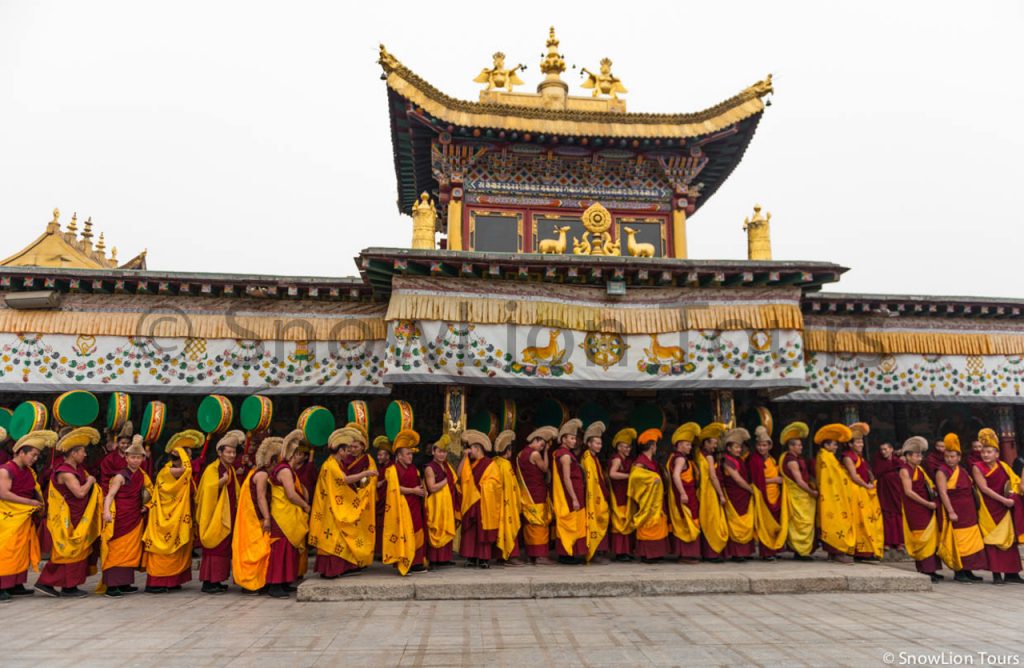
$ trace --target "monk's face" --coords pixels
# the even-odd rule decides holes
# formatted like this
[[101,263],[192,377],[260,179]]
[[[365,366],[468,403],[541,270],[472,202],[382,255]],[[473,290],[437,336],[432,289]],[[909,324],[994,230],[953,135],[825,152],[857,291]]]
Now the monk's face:
[[118,440],[114,438],[110,438],[104,445],[105,452],[112,452],[119,448],[119,444]]
[[838,442],[829,440],[823,442],[822,447],[826,450],[832,453],[836,452],[838,448]]
[[362,455],[365,451],[365,444],[359,441],[355,441],[348,446],[348,452],[351,457],[356,458]]
[[308,458],[308,452],[300,448],[301,449],[297,449],[290,459],[290,463],[293,467],[297,468],[303,466]]
[[742,451],[742,445],[738,443],[727,443],[726,446],[726,452],[734,457],[739,457]]
[[413,458],[412,449],[403,447],[399,449],[395,456],[398,463],[405,467],[411,466]]
[[40,451],[33,447],[24,447],[19,452],[17,456],[21,458],[21,461],[24,466],[30,467],[34,466],[39,457]]
[[980,452],[982,461],[985,463],[990,465],[995,463],[999,458],[999,449],[994,447],[983,447]]
[[772,443],[765,441],[761,442],[758,442],[755,444],[756,450],[762,457],[766,457],[770,452],[772,448]]
[[883,459],[890,459],[892,455],[894,450],[892,445],[888,443],[882,443],[879,447],[879,453]]
[[237,456],[237,449],[233,446],[223,446],[219,452],[219,458],[221,462],[227,466],[233,465]]
[[850,443],[850,448],[858,454],[862,453],[864,446],[864,442],[862,438],[854,438]]
[[[383,467],[387,465],[390,461],[391,453],[383,448],[379,448],[376,453],[376,460],[379,467]],[[349,453],[351,450],[349,447]]]
[[447,457],[447,451],[442,449],[435,446],[432,452],[433,456],[433,460],[438,463],[442,463],[446,461]]
[[126,461],[127,465],[130,470],[135,471],[139,469],[145,459],[143,455],[126,455]]
[[675,443],[676,451],[683,456],[688,456],[692,450],[692,441],[682,440]]
[[600,453],[602,449],[603,445],[603,441],[601,437],[593,437],[587,440],[587,445],[588,449],[595,455]]
[[628,458],[632,446],[628,443],[617,443],[616,446],[616,450],[622,458]]
[[574,434],[566,434],[561,437],[560,442],[561,446],[571,450],[575,449],[577,444],[577,436]]
[[544,449],[546,445],[545,439],[539,437],[533,439],[528,445],[535,450],[540,451]]
[[117,447],[120,452],[124,452],[131,444],[131,438],[122,437],[117,440]]
[[86,460],[86,448],[80,446],[73,449],[65,455],[65,459],[75,465],[80,465]]
[[938,441],[934,444],[934,448],[936,452],[943,453],[945,450],[945,446],[943,441]]
[[719,438],[709,438],[702,442],[702,449],[705,454],[712,454],[717,451],[719,442]]
[[788,449],[791,454],[798,457],[802,454],[803,448],[803,443],[801,439],[791,439],[788,443]]
[[903,458],[910,466],[914,467],[919,466],[923,458],[922,453],[918,452],[907,452],[903,454]]
[[482,446],[475,443],[469,446],[469,458],[473,461],[479,460],[484,457],[484,452]]
[[971,444],[971,448],[973,452],[981,453],[983,449],[982,443],[978,440],[974,440]]
[[951,450],[946,450],[944,453],[944,460],[946,465],[951,468],[955,468],[959,464],[961,457],[961,453]]

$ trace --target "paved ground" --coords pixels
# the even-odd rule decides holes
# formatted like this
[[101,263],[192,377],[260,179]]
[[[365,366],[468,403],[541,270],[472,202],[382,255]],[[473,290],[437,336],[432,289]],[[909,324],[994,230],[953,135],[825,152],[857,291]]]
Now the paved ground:
[[291,668],[306,666],[564,666],[823,665],[885,665],[886,652],[893,653],[892,665],[909,665],[901,652],[947,660],[946,665],[972,665],[956,658],[969,655],[974,665],[985,665],[977,650],[1005,657],[1003,665],[1024,665],[1024,586],[936,584],[934,591],[885,594],[841,593],[761,596],[745,594],[613,598],[300,603],[230,593],[217,596],[199,595],[195,581],[182,592],[158,596],[137,594],[121,599],[20,599],[0,607],[4,666],[158,665],[162,666],[247,666],[284,664]]

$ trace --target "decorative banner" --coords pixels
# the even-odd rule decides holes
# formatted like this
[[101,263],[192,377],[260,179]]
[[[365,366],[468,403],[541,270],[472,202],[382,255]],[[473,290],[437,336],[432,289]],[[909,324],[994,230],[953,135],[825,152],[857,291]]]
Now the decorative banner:
[[798,330],[697,330],[668,334],[630,335],[579,331],[541,326],[456,324],[448,322],[398,320],[390,323],[387,345],[388,368],[383,380],[388,383],[450,383],[619,388],[753,388],[762,387],[802,389],[805,385],[802,339]]
[[135,392],[156,389],[163,393],[207,394],[214,390],[223,394],[280,393],[388,393],[382,381],[385,363],[383,340],[354,343],[183,338],[151,338],[0,333],[0,384],[28,391],[62,391],[70,389]]
[[872,401],[882,398],[889,400],[933,401],[952,400],[960,401],[1021,403],[1024,398],[1024,355],[990,355],[980,356],[948,355],[836,353],[807,352],[806,357],[807,390],[779,397],[784,400]]

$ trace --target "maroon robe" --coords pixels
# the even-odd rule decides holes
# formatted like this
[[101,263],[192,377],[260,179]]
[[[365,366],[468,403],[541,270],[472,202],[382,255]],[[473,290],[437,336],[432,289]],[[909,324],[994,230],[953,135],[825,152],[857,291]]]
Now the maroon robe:
[[887,459],[876,456],[872,462],[871,469],[875,479],[879,503],[882,512],[884,535],[884,546],[889,547],[897,547],[904,544],[902,518],[902,508],[903,492],[899,472],[902,467],[902,462],[894,455]]
[[[975,487],[970,473],[961,468],[955,488],[947,484],[947,494],[952,508],[958,519],[953,524],[953,528],[967,528],[978,525],[978,517],[975,502]],[[963,570],[988,570],[988,562],[985,549],[968,556],[961,555]],[[944,463],[939,469],[945,474],[948,480],[954,471]]]
[[[615,499],[617,505],[624,508],[628,507],[628,479],[617,480],[610,477],[610,471],[612,462],[617,460],[621,462],[620,471],[628,474],[633,464],[633,460],[616,452],[609,458],[608,465],[610,490]],[[635,533],[620,534],[615,531],[613,525],[609,523],[610,549],[615,556],[624,555],[632,555],[635,550]]]
[[[909,531],[920,531],[926,529],[934,516],[936,511],[922,505],[905,494],[901,482],[900,490],[901,496],[901,525],[904,513]],[[910,475],[912,491],[925,500],[931,500],[930,493],[923,468],[919,467],[912,467],[903,461],[898,465]],[[936,553],[921,560],[914,561],[918,572],[930,574],[935,574],[942,566]],[[936,530],[940,529],[937,524]]]
[[[426,553],[426,544],[423,497],[413,494],[403,494],[411,515],[414,533],[419,532],[420,537],[412,563],[412,567],[425,565]],[[399,487],[414,488],[421,486],[420,472],[413,466],[406,467],[396,462],[395,466]]]
[[[388,464],[379,470],[379,475],[375,481],[371,481],[370,485],[376,483],[375,512],[375,541],[374,556],[378,559],[382,559],[382,543],[384,519],[386,504],[386,497],[387,483],[384,475],[387,468],[394,464],[393,460],[389,460]],[[343,462],[350,461],[347,455],[343,458]],[[347,468],[343,463],[343,469]],[[358,472],[353,469],[352,473]]]
[[[218,583],[226,581],[229,577],[232,557],[231,546],[234,520],[237,509],[237,502],[235,485],[230,482],[226,485],[229,501],[232,530],[224,540],[213,548],[202,548],[202,555],[199,572],[199,581]],[[218,479],[229,473],[229,468],[219,461],[208,466],[218,466],[217,474]]]
[[[673,480],[669,479],[667,485],[669,489],[667,503],[675,503],[682,514],[684,507],[689,508],[691,517],[697,520],[699,516],[699,500],[697,470],[693,463],[678,452],[672,452],[666,464],[667,474],[671,476],[676,459],[681,458],[687,461],[683,471],[690,470],[692,474],[690,480],[681,480],[687,499],[684,505],[680,500],[679,493]],[[669,553],[684,559],[701,559],[700,542],[699,538],[689,542],[680,541],[671,531],[671,521],[669,517]]]
[[[530,462],[530,458],[535,449],[526,447],[516,457],[516,466],[524,484],[529,493],[533,503],[540,504],[547,503],[548,498],[547,485],[544,473],[534,463]],[[549,556],[550,550],[550,541],[546,541],[542,544],[531,544],[524,539],[525,551],[527,556],[533,558],[545,558]],[[526,533],[524,529],[527,523],[524,517],[520,534]]]
[[105,495],[109,487],[109,480],[127,467],[127,463],[120,451],[116,449],[106,454],[100,461],[99,466],[99,475],[96,476]]
[[928,451],[924,457],[921,466],[932,480],[934,480],[936,472],[944,465],[944,454],[934,449],[934,447]]
[[[744,481],[750,483],[750,476],[746,462],[725,453],[719,468],[720,481],[722,485],[723,492],[739,515],[744,515],[750,510],[752,495],[733,480],[734,479],[723,471],[725,466],[735,469]],[[747,558],[753,556],[756,541],[752,540],[745,544],[738,543],[730,537],[723,553],[725,557],[734,558]]]
[[[651,560],[664,558],[668,553],[669,549],[668,536],[658,540],[648,540],[636,539],[636,556],[645,559]],[[641,467],[654,473],[659,474],[658,468],[654,461],[644,454],[640,454],[633,463],[633,467]],[[662,506],[664,511],[665,507],[665,498],[663,494]],[[669,526],[669,535],[671,535],[671,526]]]
[[[795,480],[788,470],[786,465],[791,461],[796,462],[798,469],[803,480],[809,487],[816,489],[816,485],[811,473],[811,469],[807,459],[801,456],[793,456],[787,451],[780,456],[779,461],[780,473],[791,480]],[[819,531],[816,527],[815,535],[811,550],[812,554],[817,547],[819,539],[818,536]],[[787,540],[787,549],[790,549],[788,545]]]
[[[289,584],[298,579],[299,552],[297,548],[292,545],[272,515],[270,519],[271,528],[270,532],[271,544],[266,582],[268,585],[279,584]],[[294,469],[286,462],[281,462],[272,469],[269,476],[269,484],[276,486],[282,486],[278,475],[285,470],[290,470],[294,477]]]
[[[359,566],[339,556],[324,553],[317,551],[315,569],[322,577],[332,578],[363,569]],[[369,462],[368,455],[364,454],[355,460],[346,454],[341,458],[340,467],[344,476],[354,475],[369,469]],[[375,525],[375,555],[380,558],[380,538],[383,527],[383,507],[382,502],[387,498],[377,487],[376,511],[378,515]],[[385,469],[380,471],[377,479],[369,478],[366,484],[377,484],[385,479]]]
[[[759,490],[771,514],[776,521],[780,521],[782,498],[781,484],[778,497],[775,503],[771,503],[768,498],[765,465],[766,460],[755,449],[750,454],[747,461],[750,483]],[[785,547],[775,551],[757,540],[757,547],[758,553],[761,558],[773,557],[783,551]],[[781,473],[781,461],[778,465]]]
[[[426,466],[434,472],[435,483],[445,481],[448,487],[453,503],[453,508],[457,516],[461,508],[461,497],[454,476],[448,475],[448,467],[431,460]],[[454,540],[450,541],[443,547],[433,547],[430,543],[429,537],[425,535],[426,557],[431,563],[442,564],[450,563],[453,559],[454,547]]]
[[[1009,549],[1005,550],[1000,549],[996,546],[986,544],[985,551],[988,562],[988,569],[994,573],[1020,573],[1022,567],[1017,538],[1017,531],[1013,529],[1013,543]],[[991,469],[984,462],[980,462],[976,465],[983,475],[989,488],[1001,495],[1006,496],[1005,490],[1010,478],[997,460]],[[982,494],[981,498],[994,522],[998,525],[1011,510],[996,500]],[[1015,504],[1021,504],[1021,497],[1013,495]],[[1011,524],[1013,519],[1011,514]]]
[[[23,468],[18,467],[13,461],[8,460],[0,465],[0,467],[7,471],[12,481],[11,486],[11,493],[29,499],[37,499],[35,489],[36,482],[31,470],[27,467]],[[17,573],[0,574],[0,590],[9,589],[26,582],[28,570]],[[30,521],[36,523],[37,514]]]
[[[850,449],[843,454],[843,459],[847,459],[854,464],[854,469],[859,477],[866,483],[870,483],[871,479],[869,467],[865,459]],[[874,552],[858,552],[854,551],[854,557],[858,558],[871,559],[875,558]],[[848,472],[844,462],[843,469]],[[853,485],[852,478],[850,484]]]
[[[583,471],[575,454],[567,448],[560,447],[553,452],[551,459],[551,466],[557,466],[559,475],[563,473],[560,462],[561,457],[568,455],[570,459],[569,469],[570,473],[569,481],[562,480],[565,503],[571,511],[572,507],[571,496],[569,490],[570,485],[575,494],[581,509],[585,512],[586,504],[585,482]],[[556,552],[559,556],[576,557],[583,557],[587,556],[586,536],[576,540],[571,554],[565,550],[561,540],[556,540]]]
[[[89,574],[89,557],[76,562],[60,564],[48,561],[36,582],[37,585],[47,585],[52,587],[73,588],[84,583]],[[92,492],[91,488],[82,499],[77,498],[66,485],[57,481],[57,476],[64,473],[74,475],[80,485],[85,485],[88,475],[83,467],[75,468],[63,461],[53,472],[50,483],[67,502],[70,512],[70,520],[72,524],[77,524],[82,518]]]
[[[145,487],[145,476],[141,468],[133,473],[127,467],[113,474],[106,480],[109,489],[109,481],[116,475],[122,476],[123,481],[115,496],[116,512],[112,539],[119,538],[131,532],[144,520],[142,494]],[[120,566],[103,569],[102,581],[108,587],[130,586],[134,584],[135,569],[141,568],[141,553],[140,563],[133,566]]]
[[[463,514],[461,540],[459,552],[463,558],[487,560],[491,558],[494,546],[498,536],[498,529],[484,530],[481,524],[480,500],[478,501]],[[489,457],[485,456],[476,462],[470,462],[474,482],[479,487],[481,479],[487,468],[493,464]]]

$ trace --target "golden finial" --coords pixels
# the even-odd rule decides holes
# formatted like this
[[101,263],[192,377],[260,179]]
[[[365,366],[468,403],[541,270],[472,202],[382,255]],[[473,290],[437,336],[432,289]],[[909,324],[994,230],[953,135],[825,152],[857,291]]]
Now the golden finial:
[[765,79],[754,84],[746,89],[745,93],[749,93],[759,98],[770,94],[774,94],[773,82],[771,73],[769,73]]
[[526,69],[525,65],[520,64],[510,69],[505,68],[505,54],[499,51],[493,54],[493,68],[483,68],[481,72],[473,81],[487,84],[486,91],[504,88],[508,92],[512,92],[514,85],[523,85],[523,81],[517,76],[516,71]]
[[613,99],[618,99],[617,94],[629,92],[622,84],[620,79],[614,76],[611,71],[612,61],[607,57],[600,60],[600,70],[597,75],[583,67],[582,74],[589,78],[581,86],[586,89],[593,89],[592,97],[597,97],[600,95],[608,95]]
[[60,212],[59,208],[54,208],[53,211],[53,218],[51,222],[55,223],[59,223]]
[[92,231],[92,224],[91,217],[88,217],[84,224],[84,229],[82,233],[81,238],[85,243],[91,246],[91,241],[93,236]]
[[558,47],[560,43],[555,34],[555,28],[551,26],[549,32],[549,37],[546,43],[547,49],[547,54],[542,61],[540,66],[541,72],[547,75],[558,75],[565,71],[566,66],[563,56],[558,53]]
[[74,237],[77,233],[77,213],[75,212],[72,217],[67,227],[66,231]]
[[117,247],[112,247],[110,257],[111,262],[116,265],[117,261],[117,254],[118,252]]
[[414,203],[411,212],[413,220],[413,230],[412,249],[435,249],[435,234],[437,223],[437,211],[434,203],[427,192],[422,192],[418,201]]
[[761,204],[754,204],[754,214],[752,218],[745,218],[743,229],[747,232],[748,240],[748,260],[772,260],[770,238],[770,225],[771,213],[767,212],[765,216],[761,216]]
[[400,67],[401,65],[397,59],[387,51],[384,45],[380,43],[379,48],[379,57],[378,62],[382,67],[385,74],[381,77],[386,79],[386,74]]
[[98,242],[96,245],[96,249],[100,254],[104,256],[106,248],[104,238],[104,234],[102,231],[99,236]]

